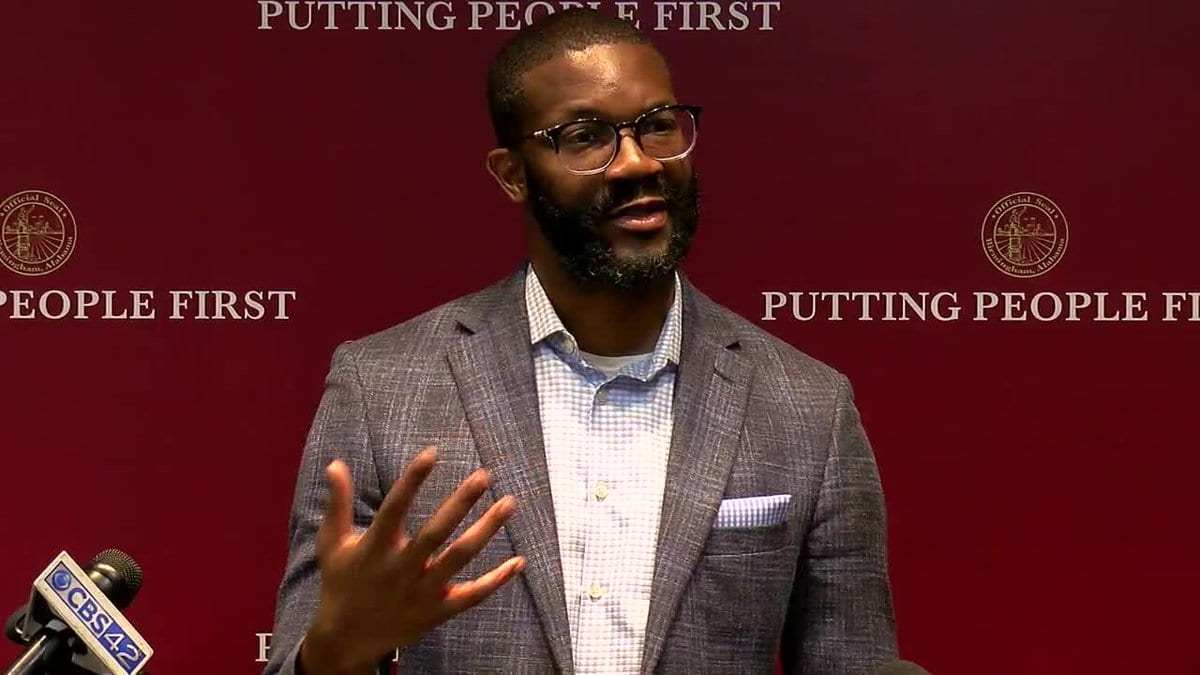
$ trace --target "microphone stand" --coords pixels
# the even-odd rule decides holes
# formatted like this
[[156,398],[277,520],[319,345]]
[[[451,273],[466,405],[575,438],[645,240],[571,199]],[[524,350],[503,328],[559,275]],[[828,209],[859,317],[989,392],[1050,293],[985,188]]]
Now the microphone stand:
[[31,639],[26,649],[17,660],[5,671],[5,675],[77,675],[88,672],[71,663],[70,650],[67,641],[70,635],[67,631],[55,631],[42,629]]

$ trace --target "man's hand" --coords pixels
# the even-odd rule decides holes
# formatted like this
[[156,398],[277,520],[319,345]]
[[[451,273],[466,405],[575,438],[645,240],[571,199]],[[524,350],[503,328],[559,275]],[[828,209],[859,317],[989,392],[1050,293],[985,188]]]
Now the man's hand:
[[332,675],[370,673],[376,662],[398,647],[415,643],[422,633],[479,603],[522,569],[525,559],[515,556],[475,580],[449,586],[450,579],[482,550],[515,509],[515,499],[509,495],[494,503],[483,516],[438,555],[434,555],[489,486],[489,476],[482,468],[472,474],[444,501],[415,537],[406,534],[406,514],[419,488],[435,464],[435,449],[425,448],[389,490],[371,526],[361,536],[353,531],[352,483],[348,466],[337,459],[326,470],[331,495],[316,540],[321,578],[321,596],[314,620],[301,648],[300,661],[305,675]]

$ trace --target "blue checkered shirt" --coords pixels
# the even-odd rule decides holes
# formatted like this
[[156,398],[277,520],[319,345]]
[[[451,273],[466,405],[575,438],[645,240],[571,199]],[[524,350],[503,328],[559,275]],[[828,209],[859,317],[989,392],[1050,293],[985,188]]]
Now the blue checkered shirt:
[[586,363],[573,336],[565,329],[531,266],[525,290],[544,442],[556,520],[575,670],[582,675],[639,672],[650,602],[660,515],[672,429],[672,403],[681,339],[681,288],[676,275],[674,299],[652,354],[609,375]]

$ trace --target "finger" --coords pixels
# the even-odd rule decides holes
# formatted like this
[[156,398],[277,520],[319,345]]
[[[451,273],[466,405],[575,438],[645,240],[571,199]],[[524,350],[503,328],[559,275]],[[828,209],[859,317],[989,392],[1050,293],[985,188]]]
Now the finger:
[[395,545],[403,533],[406,517],[411,504],[421,485],[429,475],[436,461],[436,450],[432,445],[422,450],[408,466],[402,476],[393,484],[380,507],[365,537],[369,545],[387,547]]
[[491,506],[486,513],[474,523],[442,552],[430,566],[427,571],[432,583],[444,585],[483,550],[486,545],[515,511],[516,503],[515,498],[507,496]]
[[407,564],[423,568],[427,559],[452,533],[488,487],[490,480],[486,470],[480,469],[468,476],[448,498],[444,500],[437,510],[406,549]]
[[326,478],[329,484],[329,499],[324,511],[324,516],[317,534],[317,544],[319,553],[329,550],[352,532],[352,512],[351,475],[348,467],[341,459],[335,459],[326,468]]
[[449,590],[443,602],[444,611],[448,617],[459,613],[477,605],[510,579],[525,568],[525,559],[519,556],[510,559],[477,579],[456,585]]

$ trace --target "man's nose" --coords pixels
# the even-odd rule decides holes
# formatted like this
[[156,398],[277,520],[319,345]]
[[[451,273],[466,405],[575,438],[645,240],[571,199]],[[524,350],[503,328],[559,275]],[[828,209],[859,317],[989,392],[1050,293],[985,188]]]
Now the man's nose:
[[617,155],[604,174],[608,180],[636,180],[661,173],[663,168],[661,163],[646,154],[631,131],[627,133],[623,129],[618,138],[618,150]]

